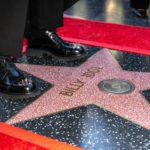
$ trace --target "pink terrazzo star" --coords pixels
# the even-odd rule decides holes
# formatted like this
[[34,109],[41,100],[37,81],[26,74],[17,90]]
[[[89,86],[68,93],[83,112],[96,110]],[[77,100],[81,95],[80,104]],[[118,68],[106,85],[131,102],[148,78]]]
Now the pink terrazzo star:
[[[95,104],[102,108],[106,109],[118,115],[142,126],[150,130],[150,106],[144,98],[139,92],[150,88],[150,84],[149,81],[150,77],[150,73],[136,72],[128,71],[124,71],[110,53],[108,49],[103,49],[88,59],[85,63],[80,66],[75,68],[46,66],[28,65],[23,64],[18,66],[23,70],[28,72],[42,79],[54,84],[54,87],[44,94],[31,104],[25,108],[15,116],[6,122],[11,124],[30,119],[58,112],[68,109],[84,105]],[[135,86],[135,90],[128,94],[118,94],[107,93],[100,90],[97,85],[102,81],[107,79],[121,79],[126,80],[132,82]]]

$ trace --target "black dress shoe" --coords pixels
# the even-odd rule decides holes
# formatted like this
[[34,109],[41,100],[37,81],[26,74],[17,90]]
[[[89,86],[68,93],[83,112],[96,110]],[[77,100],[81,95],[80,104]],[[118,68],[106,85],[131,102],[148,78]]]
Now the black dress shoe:
[[82,58],[86,58],[86,54],[87,54],[85,50],[82,46],[75,44],[65,42],[54,32],[46,31],[44,35],[43,36],[39,38],[35,38],[31,36],[28,41],[28,44],[30,48],[39,49],[43,49],[49,56],[49,54],[60,59],[65,59],[74,60]]
[[25,75],[21,73],[21,72],[15,65],[15,64],[9,61],[2,59],[4,60],[0,60],[0,94],[3,98],[20,99],[29,98],[34,97],[39,94],[39,91],[36,86],[34,82],[29,78],[25,77]]
[[143,18],[148,18],[146,9],[140,9],[132,8],[132,12],[137,16]]

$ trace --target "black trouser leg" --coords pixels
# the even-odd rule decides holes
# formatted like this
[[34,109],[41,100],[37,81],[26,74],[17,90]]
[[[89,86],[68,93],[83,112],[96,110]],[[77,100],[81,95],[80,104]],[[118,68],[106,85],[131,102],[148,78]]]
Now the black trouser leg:
[[24,32],[26,21],[27,10],[28,4],[28,0],[1,0],[0,3],[0,56],[21,56],[22,54],[22,41],[24,36]]
[[30,11],[30,21],[31,31],[32,35],[37,36],[38,36],[43,33],[45,33],[43,32],[50,29],[52,30],[63,25],[63,14],[64,10],[68,9],[70,7],[76,2],[79,0],[42,0],[30,0],[29,13]]
[[43,33],[44,33],[44,31],[62,26],[63,22],[63,1],[61,0],[30,0],[30,19],[30,23],[32,35],[37,36]]
[[79,0],[64,0],[64,11],[69,8]]
[[130,0],[130,5],[132,8],[141,9],[148,9],[150,1],[150,0]]

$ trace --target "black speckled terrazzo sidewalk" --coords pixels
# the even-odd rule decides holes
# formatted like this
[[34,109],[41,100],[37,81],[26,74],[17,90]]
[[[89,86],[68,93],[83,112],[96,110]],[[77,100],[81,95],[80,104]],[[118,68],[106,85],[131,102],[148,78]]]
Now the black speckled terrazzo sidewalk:
[[15,124],[15,126],[21,128],[32,131],[45,136],[54,138],[67,143],[79,146],[88,150],[146,150],[150,149],[150,131],[143,128],[112,113],[100,108],[95,105],[88,105],[62,112],[53,115],[49,115],[32,120],[29,120],[21,123]]

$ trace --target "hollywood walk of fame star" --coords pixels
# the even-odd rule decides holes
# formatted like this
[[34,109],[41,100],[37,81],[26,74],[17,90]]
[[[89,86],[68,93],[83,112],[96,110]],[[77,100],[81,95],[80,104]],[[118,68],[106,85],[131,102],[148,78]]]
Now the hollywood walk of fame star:
[[[120,116],[138,124],[150,130],[150,107],[140,92],[147,89],[150,89],[149,79],[150,77],[150,73],[136,72],[127,71],[123,70],[118,63],[113,57],[110,53],[108,49],[102,49],[80,66],[75,68],[61,67],[48,66],[44,66],[28,65],[18,65],[21,69],[30,73],[42,79],[54,84],[54,87],[40,97],[30,105],[28,106],[15,116],[11,119],[6,122],[11,124],[30,119],[58,112],[75,107],[90,104],[95,104],[112,112]],[[98,88],[98,84],[102,81],[108,79],[121,79],[129,81],[135,85],[135,89],[133,92],[126,94],[122,94],[116,95],[118,94],[107,93],[102,91]],[[61,94],[61,91],[67,87],[68,87],[78,80],[84,83],[78,90],[75,90],[71,96]],[[91,78],[83,75],[91,68],[99,68],[100,70]]]

